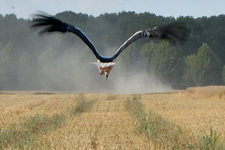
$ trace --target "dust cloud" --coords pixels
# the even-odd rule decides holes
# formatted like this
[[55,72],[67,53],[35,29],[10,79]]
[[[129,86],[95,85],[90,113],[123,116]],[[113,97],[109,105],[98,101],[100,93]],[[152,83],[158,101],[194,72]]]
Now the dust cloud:
[[114,88],[113,90],[115,93],[136,94],[153,93],[164,92],[172,90],[172,88],[168,85],[164,84],[152,73],[148,73],[144,71],[140,72],[135,72],[137,71],[133,70],[126,76],[116,76],[116,79],[114,84]]
[[[138,60],[129,66],[133,67],[126,68],[123,62],[123,56],[120,55],[115,61],[116,64],[112,70],[107,81],[104,75],[100,77],[97,67],[91,63],[96,62],[96,58],[91,51],[80,39],[73,35],[67,34],[46,34],[42,36],[37,36],[37,32],[33,30],[32,34],[35,36],[30,39],[29,44],[32,49],[24,50],[21,44],[21,48],[10,52],[16,53],[15,58],[9,58],[5,67],[8,74],[1,83],[1,91],[48,91],[70,93],[114,93],[137,94],[148,93],[163,92],[171,90],[170,86],[165,84],[155,76],[153,70],[151,73],[147,72],[145,68],[140,67],[140,63],[137,66],[136,62],[142,62],[141,67],[147,64]],[[115,52],[117,48],[112,48],[105,51],[100,51],[101,54],[111,55]],[[1,56],[8,59],[8,55],[1,53]],[[124,51],[122,55],[126,55]]]
[[[45,50],[42,50],[34,56],[38,59],[34,72],[36,73],[30,82],[28,87],[33,90],[65,92],[72,93],[104,93],[137,94],[150,93],[163,92],[171,90],[170,86],[162,83],[154,74],[154,72],[148,73],[143,69],[135,69],[136,64],[130,64],[134,66],[129,72],[123,65],[120,60],[120,55],[115,61],[116,64],[112,70],[107,82],[104,75],[100,76],[98,73],[97,67],[91,63],[97,61],[93,54],[86,45],[79,41],[82,44],[76,44],[76,47],[72,46],[68,49],[62,49],[63,41],[59,38],[52,36],[53,37],[47,36],[51,39],[45,42]],[[112,53],[117,49],[114,49]],[[25,74],[22,75],[26,76]]]

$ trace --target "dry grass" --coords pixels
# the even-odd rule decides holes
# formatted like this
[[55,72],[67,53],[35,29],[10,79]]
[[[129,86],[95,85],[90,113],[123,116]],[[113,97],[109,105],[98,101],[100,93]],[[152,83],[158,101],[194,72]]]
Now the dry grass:
[[137,120],[138,124],[139,124],[137,129],[141,132],[145,134],[151,141],[153,141],[157,148],[158,149],[193,149],[191,148],[195,146],[195,141],[189,139],[189,137],[183,133],[182,129],[178,126],[175,124],[168,121],[157,114],[151,111],[148,113],[144,112],[143,105],[139,97],[137,100],[137,96],[134,96],[132,100],[128,99],[125,104],[126,109],[128,110],[133,117]]
[[[72,94],[40,93],[36,94],[16,93],[6,93],[0,94],[0,127],[1,135],[6,136],[2,133],[7,131],[9,136],[16,132],[15,140],[25,136],[31,139],[28,143],[19,146],[23,149],[164,149],[154,143],[154,139],[148,137],[157,135],[156,141],[169,141],[175,136],[179,137],[179,140],[193,139],[198,142],[198,146],[202,144],[201,148],[207,149],[217,149],[217,141],[225,139],[225,130],[224,126],[225,122],[225,87],[211,86],[213,87],[191,88],[184,91],[176,91],[169,93],[138,95],[89,94]],[[133,118],[126,107],[126,103],[128,99],[143,105],[139,110],[138,106],[136,113],[141,112],[145,115],[144,119],[140,120]],[[143,127],[147,125],[147,129],[151,129],[149,134],[137,131],[142,121],[144,123]],[[34,118],[32,117],[39,117],[40,123],[26,125]],[[57,118],[51,116],[56,116],[63,117],[59,126],[53,126],[58,123]],[[15,145],[8,146],[6,142],[4,147],[13,148]],[[157,134],[164,130],[168,134],[161,134]],[[70,115],[75,113],[79,112],[81,115]],[[24,134],[28,131],[36,134]],[[28,129],[23,131],[21,126]],[[46,131],[48,132],[43,132],[42,128]],[[179,128],[179,134],[177,131]]]
[[62,113],[67,112],[69,108],[75,104],[74,100],[72,98],[71,100],[71,95],[42,95],[22,94],[0,94],[0,131],[11,124],[20,122],[22,120],[31,116],[38,114],[42,114],[51,115],[55,113]]
[[45,115],[37,115],[30,117],[27,119],[19,123],[10,125],[10,126],[0,132],[0,149],[5,149],[9,148],[16,149],[22,149],[26,147],[27,145],[31,145],[36,142],[38,136],[44,134],[46,134],[59,127],[64,123],[65,117],[62,115],[57,114],[50,117]]
[[39,147],[45,146],[49,146],[54,149],[65,149],[69,148],[78,149],[151,149],[151,143],[144,135],[136,133],[136,124],[125,110],[124,105],[123,96],[117,96],[117,100],[110,101],[107,99],[108,95],[99,95],[97,102],[95,97],[94,98],[96,102],[90,112],[84,113],[78,117],[72,117],[67,120],[63,128],[59,128],[50,134],[47,134],[41,137]]
[[[4,121],[1,120],[0,125],[2,126],[0,134],[4,136],[1,140],[5,138],[5,132],[10,133],[10,135],[19,135],[17,136],[12,136],[15,142],[8,140],[10,144],[4,143],[5,148],[18,148],[18,143],[20,143],[19,148],[26,149],[50,149],[48,148],[57,149],[151,149],[151,143],[144,135],[136,133],[136,121],[135,123],[126,111],[124,107],[124,99],[127,95],[118,95],[112,99],[109,100],[109,94],[103,95],[84,95],[80,94],[76,95],[60,95],[62,94],[52,95],[10,94],[2,94],[0,99],[2,108],[0,116],[6,120]],[[50,119],[53,114],[58,114],[66,116],[62,126],[55,128],[49,132],[38,134],[42,132],[38,126],[33,138],[30,134],[25,134],[27,130],[20,130],[24,123],[25,122],[34,116],[49,116]],[[92,108],[86,109],[87,105],[92,104],[88,102],[95,102]],[[77,110],[82,115],[71,115]],[[24,141],[24,135],[28,140],[22,143],[19,141]],[[35,128],[35,126],[31,126],[32,132]],[[86,100],[86,103],[81,102]],[[12,124],[14,128],[11,128]]]
[[222,134],[224,139],[225,131],[224,125],[225,123],[225,110],[224,112],[225,105],[225,101],[224,94],[220,94],[225,92],[225,87],[205,87],[201,88],[199,87],[197,88],[190,88],[185,91],[181,91],[165,94],[145,95],[142,102],[146,107],[146,111],[150,110],[155,112],[164,118],[180,126],[192,134],[196,136],[204,135],[208,134],[211,128]]

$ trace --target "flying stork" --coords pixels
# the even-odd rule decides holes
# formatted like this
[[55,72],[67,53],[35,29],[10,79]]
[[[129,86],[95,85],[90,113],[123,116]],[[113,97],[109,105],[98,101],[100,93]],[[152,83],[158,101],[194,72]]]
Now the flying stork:
[[141,38],[147,37],[150,38],[167,39],[173,43],[179,43],[185,41],[188,35],[187,29],[184,25],[184,24],[179,22],[175,22],[162,26],[158,26],[146,30],[142,30],[138,31],[135,33],[124,42],[112,56],[102,56],[88,37],[84,34],[82,30],[74,26],[60,20],[54,17],[47,14],[39,13],[40,14],[35,14],[33,19],[32,22],[33,23],[31,27],[43,27],[43,28],[39,33],[61,32],[63,33],[70,32],[74,34],[80,38],[91,50],[97,58],[97,62],[92,63],[98,67],[99,74],[101,75],[105,74],[107,79],[111,71],[115,64],[113,61],[119,56],[119,54],[131,44],[135,41]]

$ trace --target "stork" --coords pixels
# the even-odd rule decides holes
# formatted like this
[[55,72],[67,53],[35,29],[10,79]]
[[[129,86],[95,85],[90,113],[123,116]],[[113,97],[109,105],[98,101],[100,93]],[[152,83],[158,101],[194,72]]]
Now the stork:
[[97,49],[91,41],[84,33],[82,30],[74,26],[60,20],[53,16],[47,15],[49,14],[39,13],[40,14],[35,14],[33,19],[32,22],[33,23],[31,27],[40,27],[44,28],[38,33],[41,33],[62,32],[63,33],[70,32],[74,34],[80,38],[90,49],[93,53],[97,59],[97,62],[92,63],[98,67],[99,74],[101,75],[105,74],[106,76],[106,80],[107,80],[110,73],[115,64],[113,61],[119,56],[121,52],[138,39],[146,37],[150,38],[167,39],[173,43],[179,43],[185,41],[188,35],[188,30],[184,25],[183,23],[179,22],[175,22],[162,26],[156,26],[156,27],[145,30],[141,30],[136,32],[125,41],[112,56],[104,56],[99,53]]

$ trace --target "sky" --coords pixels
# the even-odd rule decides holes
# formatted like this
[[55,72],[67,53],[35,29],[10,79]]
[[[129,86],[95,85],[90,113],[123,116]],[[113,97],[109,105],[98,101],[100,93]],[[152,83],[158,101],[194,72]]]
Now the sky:
[[0,0],[0,14],[4,15],[9,14],[16,14],[17,18],[22,18],[26,19],[28,18],[32,18],[32,14],[33,14],[39,11],[43,11],[49,14],[54,15],[61,12],[66,11],[72,11],[76,13],[84,13],[89,15],[98,16],[105,13],[117,13],[123,11],[135,11],[136,13],[140,13],[147,12],[166,17],[191,16],[195,18],[204,16],[208,17],[213,16],[217,16],[221,14],[225,14],[225,0],[113,0],[109,1],[103,0],[60,0],[62,1],[54,0]]

